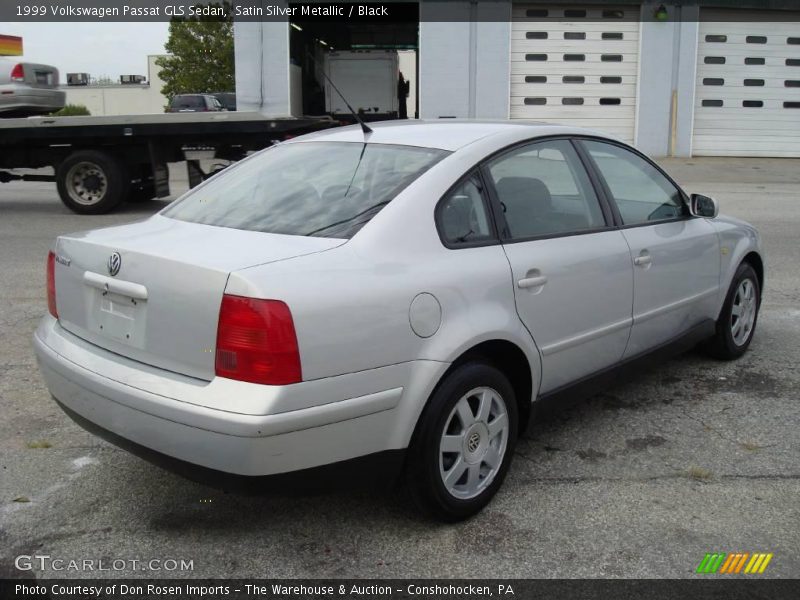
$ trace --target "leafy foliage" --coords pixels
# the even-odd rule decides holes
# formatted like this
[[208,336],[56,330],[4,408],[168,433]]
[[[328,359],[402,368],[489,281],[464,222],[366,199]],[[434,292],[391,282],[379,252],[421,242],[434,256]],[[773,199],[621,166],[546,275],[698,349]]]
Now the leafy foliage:
[[164,47],[171,55],[157,58],[155,63],[162,69],[158,74],[165,83],[162,92],[170,101],[176,94],[230,91],[235,90],[234,73],[234,53],[233,22],[230,3],[226,1],[221,4],[213,3],[207,6],[224,8],[227,17],[209,16],[176,17],[171,20],[169,28],[169,38]]
[[82,105],[68,104],[56,112],[52,113],[52,116],[90,116],[90,112],[86,106]]

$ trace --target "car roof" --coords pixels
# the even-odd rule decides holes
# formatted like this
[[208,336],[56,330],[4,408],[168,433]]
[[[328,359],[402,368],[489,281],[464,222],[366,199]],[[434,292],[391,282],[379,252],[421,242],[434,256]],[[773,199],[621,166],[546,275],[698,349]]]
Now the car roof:
[[[366,138],[368,143],[404,145],[424,147],[453,151],[484,138],[500,134],[515,134],[522,138],[530,138],[552,135],[590,135],[613,139],[613,136],[590,130],[543,122],[502,120],[496,121],[448,119],[436,120],[401,120],[374,122],[367,124],[374,131]],[[291,142],[324,141],[361,142],[366,140],[359,125],[330,129],[296,138]]]

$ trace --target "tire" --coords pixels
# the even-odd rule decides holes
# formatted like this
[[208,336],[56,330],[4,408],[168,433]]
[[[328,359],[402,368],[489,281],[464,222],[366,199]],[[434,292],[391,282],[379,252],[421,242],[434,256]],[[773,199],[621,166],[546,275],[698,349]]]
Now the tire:
[[[458,367],[444,379],[433,393],[420,418],[409,449],[405,475],[406,485],[414,502],[423,511],[442,521],[453,522],[471,517],[487,505],[502,484],[513,457],[518,425],[518,410],[513,388],[504,374],[493,366],[480,362],[470,362]],[[488,413],[481,414],[481,405],[488,407]],[[453,452],[443,450],[447,443]]]
[[62,202],[72,211],[81,214],[100,214],[109,212],[124,200],[128,192],[128,180],[126,167],[112,156],[103,152],[92,150],[81,150],[70,155],[57,166],[56,173],[57,188]]
[[752,340],[756,326],[761,300],[759,281],[756,272],[748,262],[740,264],[734,276],[718,319],[716,325],[716,334],[705,344],[705,349],[710,356],[721,360],[732,360],[741,357],[747,350]]

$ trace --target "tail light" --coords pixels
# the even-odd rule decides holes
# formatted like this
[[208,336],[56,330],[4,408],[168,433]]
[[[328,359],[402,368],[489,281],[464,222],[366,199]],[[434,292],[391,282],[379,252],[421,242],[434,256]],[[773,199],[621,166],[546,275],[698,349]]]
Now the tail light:
[[225,294],[222,300],[219,317],[216,348],[215,373],[219,376],[247,382],[272,385],[283,385],[297,383],[302,380],[300,359],[295,328],[290,310],[284,302],[251,298]]
[[55,280],[55,256],[54,252],[50,251],[47,260],[47,271],[46,280],[47,292],[48,310],[53,317],[58,318],[56,303]]
[[25,78],[24,68],[22,64],[18,63],[12,69],[10,77],[11,81],[18,82],[24,82]]

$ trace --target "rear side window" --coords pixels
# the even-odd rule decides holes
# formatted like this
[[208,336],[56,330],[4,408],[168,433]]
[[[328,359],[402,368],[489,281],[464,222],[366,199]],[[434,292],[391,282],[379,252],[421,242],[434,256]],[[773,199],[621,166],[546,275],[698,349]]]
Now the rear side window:
[[164,216],[186,221],[224,227],[281,234],[338,238],[350,238],[407,186],[450,153],[437,149],[352,142],[303,142],[277,145],[227,169],[162,212]]
[[479,177],[473,174],[460,184],[446,196],[438,206],[438,219],[440,232],[444,241],[450,245],[473,244],[477,242],[484,242],[493,239],[490,221],[485,200],[484,191]]
[[203,96],[176,96],[172,102],[172,107],[178,109],[201,108],[205,108],[205,101]]
[[553,140],[522,146],[490,162],[488,167],[504,216],[511,239],[522,239],[586,231],[604,227],[605,222],[600,205],[585,171],[571,144],[565,140]]
[[632,225],[673,219],[688,215],[688,210],[677,187],[670,182],[657,168],[638,155],[617,145],[594,141],[585,140],[580,141],[588,151],[598,168],[610,191],[621,216],[624,225]]

